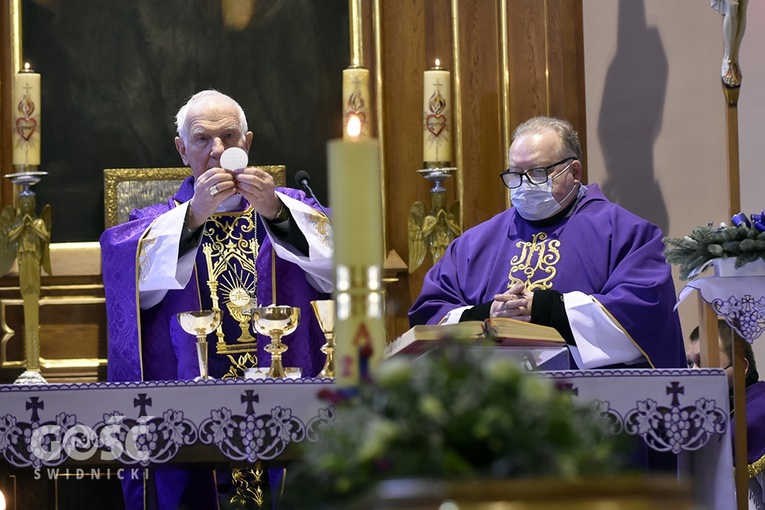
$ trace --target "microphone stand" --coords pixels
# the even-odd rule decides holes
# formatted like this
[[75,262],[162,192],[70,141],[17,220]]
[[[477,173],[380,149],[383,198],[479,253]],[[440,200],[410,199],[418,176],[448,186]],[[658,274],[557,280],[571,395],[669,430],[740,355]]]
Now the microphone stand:
[[327,211],[322,205],[318,199],[310,186],[308,179],[304,177],[298,181],[298,184],[315,200],[318,207],[321,211],[329,220],[330,216]]

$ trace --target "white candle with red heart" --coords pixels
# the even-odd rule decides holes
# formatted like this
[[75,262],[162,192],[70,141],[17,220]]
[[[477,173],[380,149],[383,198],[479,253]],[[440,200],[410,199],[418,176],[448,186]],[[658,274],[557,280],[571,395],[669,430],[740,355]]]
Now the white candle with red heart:
[[436,59],[434,67],[424,71],[423,118],[423,160],[426,167],[443,167],[448,166],[452,158],[451,133],[451,93],[450,72],[440,67],[440,61]]
[[14,122],[13,129],[13,165],[36,166],[40,164],[40,154],[41,138],[40,134],[41,92],[41,81],[40,74],[33,72],[27,62],[24,69],[15,76],[12,110]]
[[335,328],[336,345],[335,352],[335,375],[338,386],[355,386],[360,378],[370,374],[383,358],[386,336],[383,309],[382,283],[383,257],[382,198],[380,187],[380,165],[378,140],[359,138],[359,119],[351,115],[347,125],[348,138],[329,141],[327,149],[328,159],[329,197],[332,208],[332,224],[334,256],[336,313]]
[[370,137],[371,112],[370,108],[371,104],[370,96],[369,75],[369,71],[362,67],[356,67],[352,66],[343,70],[343,83],[342,87],[343,107],[343,139],[348,140],[350,136],[347,129],[349,119],[354,115],[360,122],[361,130],[357,138],[360,139],[366,139]]

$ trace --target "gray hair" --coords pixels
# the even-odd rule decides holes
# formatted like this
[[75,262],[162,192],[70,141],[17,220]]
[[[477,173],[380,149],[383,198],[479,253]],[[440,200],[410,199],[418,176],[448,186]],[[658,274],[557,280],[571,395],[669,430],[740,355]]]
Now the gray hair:
[[176,115],[176,127],[178,136],[185,141],[187,133],[187,115],[190,108],[197,101],[215,97],[229,100],[234,104],[237,111],[242,132],[246,133],[248,129],[246,117],[244,112],[240,105],[231,97],[216,90],[212,89],[208,89],[199,92],[193,95],[179,110]]
[[564,148],[573,152],[578,160],[581,158],[582,149],[577,133],[569,122],[558,118],[543,116],[538,116],[530,119],[517,126],[512,135],[512,141],[524,134],[536,134],[551,130],[557,134]]

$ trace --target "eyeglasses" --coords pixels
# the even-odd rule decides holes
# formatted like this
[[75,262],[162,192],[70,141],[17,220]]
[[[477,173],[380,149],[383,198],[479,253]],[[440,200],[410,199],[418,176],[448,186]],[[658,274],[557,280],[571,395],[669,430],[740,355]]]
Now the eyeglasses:
[[[696,364],[694,361],[688,359],[687,364],[688,368],[691,369],[695,367],[698,368],[702,368],[701,366]],[[732,367],[734,365],[731,363],[725,367],[720,367],[724,370],[728,370],[727,369]]]
[[514,172],[508,169],[501,173],[500,176],[505,186],[511,189],[517,188],[521,185],[523,176],[525,175],[529,182],[536,185],[544,184],[548,180],[549,172],[557,166],[568,161],[577,159],[576,157],[572,156],[563,159],[546,167],[539,167],[530,169],[524,172]]

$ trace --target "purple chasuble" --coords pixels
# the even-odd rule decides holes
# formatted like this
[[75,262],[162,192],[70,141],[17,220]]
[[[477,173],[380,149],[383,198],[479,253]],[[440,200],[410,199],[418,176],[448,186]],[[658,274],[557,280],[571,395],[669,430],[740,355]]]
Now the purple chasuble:
[[563,293],[579,291],[592,296],[627,332],[655,368],[686,367],[684,347],[678,314],[674,309],[676,296],[670,268],[663,256],[662,234],[659,228],[606,199],[596,184],[589,186],[572,214],[554,225],[543,227],[531,225],[511,208],[468,230],[450,244],[442,258],[427,272],[421,293],[409,311],[410,324],[438,324],[450,310],[467,305],[473,306],[491,301],[494,295],[505,292],[511,283],[525,283],[530,290],[553,289]]
[[[183,331],[176,319],[177,313],[211,307],[205,257],[201,246],[198,250],[195,270],[185,289],[169,291],[160,303],[148,310],[140,310],[138,303],[137,265],[139,241],[147,229],[158,216],[191,199],[194,188],[193,177],[188,177],[168,204],[159,204],[133,211],[129,221],[106,230],[100,239],[108,324],[108,378],[111,382],[190,379],[199,375],[194,336]],[[276,257],[275,267],[277,283],[276,304],[296,306],[301,309],[300,322],[295,332],[281,339],[290,348],[283,356],[284,367],[301,367],[303,377],[314,377],[324,368],[325,356],[320,350],[325,340],[309,301],[329,297],[310,286],[301,267]],[[158,469],[156,473],[155,484],[159,508],[176,508],[189,498],[195,509],[203,501],[217,504],[212,473],[178,469]],[[272,304],[272,245],[260,218],[250,210],[257,223],[257,236],[260,246],[254,266],[257,277],[257,296],[260,307]],[[208,336],[210,376],[220,377],[228,371],[230,363],[226,357],[215,352],[216,337],[214,333]],[[141,480],[123,480],[127,509],[143,508],[143,485]],[[235,343],[241,332],[238,322],[231,318],[222,298],[219,283],[219,305],[224,315],[224,334],[227,343]],[[270,366],[270,356],[264,349],[271,339],[257,334],[259,367]],[[280,192],[314,207],[316,203],[301,191],[288,188],[278,188]],[[241,213],[221,213],[215,217],[234,216]],[[202,239],[202,246],[210,241],[206,234]],[[255,232],[239,234],[253,238]],[[208,221],[205,230],[215,222]]]

